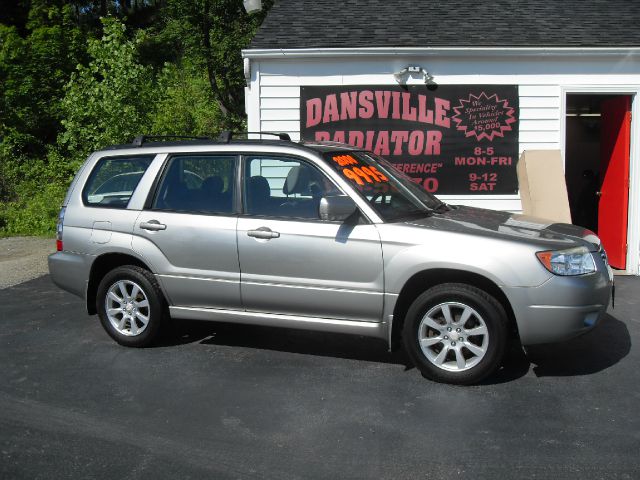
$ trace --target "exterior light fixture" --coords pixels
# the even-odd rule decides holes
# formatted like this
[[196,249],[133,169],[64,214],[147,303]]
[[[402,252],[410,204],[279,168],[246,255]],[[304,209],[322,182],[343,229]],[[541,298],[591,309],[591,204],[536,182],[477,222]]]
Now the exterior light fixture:
[[244,58],[243,61],[243,71],[246,85],[249,89],[251,85],[251,66],[250,61],[248,58]]
[[412,65],[408,65],[402,69],[398,72],[394,73],[393,75],[397,83],[402,85],[405,84],[408,77],[413,74],[422,74],[425,85],[431,85],[435,84],[433,77],[427,70],[420,66]]
[[247,13],[248,14],[259,12],[262,8],[262,4],[261,0],[243,0],[243,6]]

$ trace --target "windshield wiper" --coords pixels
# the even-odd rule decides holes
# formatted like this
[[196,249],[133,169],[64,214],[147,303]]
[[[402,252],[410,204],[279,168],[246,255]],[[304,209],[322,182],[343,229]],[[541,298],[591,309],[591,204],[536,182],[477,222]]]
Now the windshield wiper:
[[446,203],[442,202],[432,209],[436,213],[443,213],[452,210],[454,208]]
[[434,210],[411,210],[409,211],[405,211],[398,215],[392,218],[395,221],[400,220],[404,220],[412,218],[428,217],[434,215]]

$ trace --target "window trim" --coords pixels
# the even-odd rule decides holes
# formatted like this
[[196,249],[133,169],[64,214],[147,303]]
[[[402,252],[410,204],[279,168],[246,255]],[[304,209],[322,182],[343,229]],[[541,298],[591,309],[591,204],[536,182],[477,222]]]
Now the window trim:
[[[157,154],[138,154],[136,155],[112,155],[100,157],[95,163],[84,182],[84,185],[80,193],[81,200],[84,206],[88,208],[113,209],[120,210],[126,210],[128,207],[142,179],[152,164]],[[88,188],[91,182],[94,178],[94,174],[97,175],[98,170],[98,166],[103,164],[111,160],[118,160],[123,161],[135,159],[149,159],[149,163],[144,170],[142,175],[138,181],[125,206],[102,205],[98,203],[88,203]]]

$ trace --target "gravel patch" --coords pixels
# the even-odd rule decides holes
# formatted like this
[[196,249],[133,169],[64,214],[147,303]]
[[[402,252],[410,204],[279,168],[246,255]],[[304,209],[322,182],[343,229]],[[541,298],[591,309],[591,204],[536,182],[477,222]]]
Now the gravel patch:
[[0,238],[0,289],[15,285],[39,277],[48,273],[47,256],[55,251],[55,240],[49,238],[31,237],[9,237],[7,238]]

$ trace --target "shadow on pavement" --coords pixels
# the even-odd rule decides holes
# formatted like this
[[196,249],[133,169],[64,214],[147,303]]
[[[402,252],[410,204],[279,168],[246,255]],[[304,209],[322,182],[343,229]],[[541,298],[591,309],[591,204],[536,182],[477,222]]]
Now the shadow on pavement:
[[482,385],[492,385],[505,383],[513,381],[526,375],[530,369],[530,363],[522,348],[518,342],[514,342],[510,346],[505,354],[502,364],[498,370],[480,383]]
[[351,335],[249,325],[191,321],[182,320],[174,328],[174,333],[163,345],[193,343],[198,342],[205,345],[223,345],[319,356],[385,363],[407,365],[408,361],[402,351],[388,353],[386,342],[373,338]]
[[506,353],[504,363],[495,374],[485,380],[481,384],[497,384],[512,381],[527,374],[533,364],[533,373],[538,377],[553,376],[577,376],[593,374],[604,370],[616,364],[630,352],[631,342],[629,332],[625,324],[607,313],[596,328],[586,334],[568,341],[527,347],[526,354],[519,345],[515,345]]
[[[366,361],[403,365],[408,369],[413,368],[402,350],[391,353],[387,352],[386,343],[377,339],[349,335],[247,325],[190,321],[181,321],[174,328],[173,334],[164,342],[164,346],[199,342],[204,345],[221,345]],[[514,345],[507,351],[501,368],[481,383],[487,385],[510,382],[527,375],[532,365],[535,376],[574,376],[587,375],[602,371],[617,363],[629,353],[631,346],[630,335],[624,323],[607,314],[594,330],[582,336],[565,342],[528,347],[525,354],[520,345]]]
[[538,377],[549,376],[572,376],[587,375],[599,372],[616,364],[630,352],[631,346],[631,340],[629,332],[625,324],[608,313],[594,330],[582,336],[567,342],[549,345],[542,345],[528,348],[527,352],[529,359],[535,366],[533,370]]

